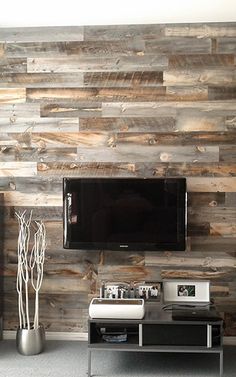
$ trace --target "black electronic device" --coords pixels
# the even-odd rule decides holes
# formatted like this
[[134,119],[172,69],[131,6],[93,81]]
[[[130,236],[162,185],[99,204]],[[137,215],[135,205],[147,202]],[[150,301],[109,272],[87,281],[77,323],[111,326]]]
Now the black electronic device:
[[64,248],[77,249],[137,250],[185,250],[186,240],[186,178],[81,178],[63,178]]
[[205,309],[193,308],[195,309],[177,310],[173,310],[172,313],[172,319],[176,320],[191,321],[219,321],[222,319],[217,311],[213,309]]

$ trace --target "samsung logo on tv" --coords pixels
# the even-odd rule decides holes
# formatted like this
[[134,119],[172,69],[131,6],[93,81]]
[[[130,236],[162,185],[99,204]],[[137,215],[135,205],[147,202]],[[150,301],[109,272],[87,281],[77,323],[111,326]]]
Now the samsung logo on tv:
[[120,245],[120,248],[128,248],[128,245]]

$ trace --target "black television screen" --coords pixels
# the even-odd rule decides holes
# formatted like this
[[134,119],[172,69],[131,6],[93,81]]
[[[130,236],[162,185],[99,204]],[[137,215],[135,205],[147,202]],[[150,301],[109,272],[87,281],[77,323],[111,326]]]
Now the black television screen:
[[64,248],[81,249],[124,250],[185,250],[186,234],[186,178],[67,178],[63,179],[63,188],[64,238]]

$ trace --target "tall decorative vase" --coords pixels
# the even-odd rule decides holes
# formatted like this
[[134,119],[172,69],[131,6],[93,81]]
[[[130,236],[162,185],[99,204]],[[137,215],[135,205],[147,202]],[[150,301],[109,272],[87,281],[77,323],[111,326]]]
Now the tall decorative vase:
[[[16,346],[19,353],[26,356],[39,354],[43,351],[45,340],[45,332],[44,328],[39,322],[39,291],[42,285],[44,266],[46,242],[46,232],[44,224],[42,222],[34,221],[34,234],[31,238],[31,228],[32,210],[28,218],[25,210],[22,214],[16,213],[19,224],[18,249],[18,257],[17,280],[16,285],[18,296],[19,327],[17,331],[16,342]],[[29,299],[29,292],[34,293],[34,312],[33,321],[31,321]],[[30,250],[30,245],[32,246]]]
[[18,328],[17,332],[16,341],[17,349],[19,353],[26,356],[35,355],[40,353],[43,351],[45,343],[45,331],[43,325],[38,325],[40,326],[36,329],[31,328],[31,329]]

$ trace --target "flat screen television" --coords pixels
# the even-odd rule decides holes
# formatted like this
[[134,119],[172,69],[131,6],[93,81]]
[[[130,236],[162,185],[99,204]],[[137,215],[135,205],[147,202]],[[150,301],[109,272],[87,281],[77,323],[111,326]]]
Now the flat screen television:
[[147,251],[156,250],[162,251],[171,250],[185,250],[186,240],[186,178],[181,178],[63,178],[63,206],[64,248],[74,249],[127,250]]

